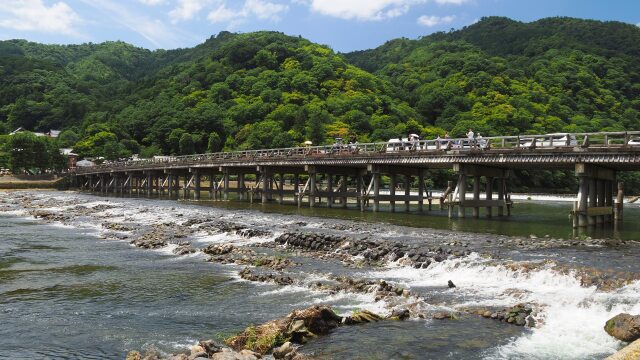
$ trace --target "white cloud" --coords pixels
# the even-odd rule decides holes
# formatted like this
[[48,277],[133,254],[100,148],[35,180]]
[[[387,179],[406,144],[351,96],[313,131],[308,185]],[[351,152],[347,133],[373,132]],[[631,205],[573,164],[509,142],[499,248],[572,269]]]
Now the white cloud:
[[177,0],[177,6],[169,12],[169,16],[174,23],[180,21],[190,20],[207,5],[211,2],[208,0]]
[[424,3],[428,0],[351,0],[347,1],[343,0],[311,0],[311,10],[322,14],[348,20],[352,19],[372,21],[373,20],[380,20],[397,17],[407,13],[411,6],[418,4]]
[[208,18],[211,22],[218,23],[228,22],[232,27],[242,22],[251,17],[254,17],[261,20],[267,20],[276,21],[280,20],[280,15],[285,12],[290,8],[286,5],[263,0],[246,0],[241,8],[234,10],[228,8],[225,2],[220,3],[217,8],[208,14]]
[[158,5],[163,4],[167,1],[163,0],[137,0],[141,3],[147,5],[154,6]]
[[423,26],[432,27],[438,25],[451,23],[455,18],[455,16],[445,16],[441,17],[435,16],[431,16],[423,15],[418,18],[417,21],[418,24]]
[[468,2],[472,0],[290,0],[295,4],[309,5],[312,11],[325,15],[347,20],[353,19],[367,21],[375,21],[398,17],[404,15],[414,6],[431,2],[434,2],[441,5],[460,5]]
[[212,11],[208,15],[208,19],[212,22],[216,23],[225,22],[229,22],[234,20],[239,17],[238,12],[228,9],[224,4],[220,4],[218,8]]
[[82,22],[80,16],[68,5],[62,1],[54,3],[49,6],[45,5],[43,0],[2,0],[0,3],[0,27],[23,31],[34,31],[64,34],[78,36],[79,34],[75,26]]
[[127,28],[136,33],[158,48],[165,47],[173,48],[179,46],[184,43],[184,39],[194,40],[194,37],[178,29],[172,28],[160,20],[150,18],[143,15],[137,14],[126,7],[112,0],[79,0],[84,3],[97,9],[101,16],[108,16],[112,22]]
[[435,0],[436,3],[441,4],[446,4],[461,5],[461,4],[469,2],[471,0]]
[[279,20],[279,14],[288,11],[288,6],[286,5],[260,0],[246,0],[243,9],[245,11],[249,14],[251,14],[262,20]]

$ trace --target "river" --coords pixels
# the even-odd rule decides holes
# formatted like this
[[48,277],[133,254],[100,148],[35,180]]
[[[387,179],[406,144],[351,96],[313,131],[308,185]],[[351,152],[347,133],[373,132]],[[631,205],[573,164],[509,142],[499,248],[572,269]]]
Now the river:
[[[253,324],[259,324],[313,304],[329,304],[341,315],[363,308],[386,315],[396,304],[376,300],[374,293],[323,292],[308,285],[339,275],[395,283],[421,296],[412,309],[425,314],[437,311],[459,312],[453,320],[435,320],[427,316],[400,322],[390,321],[340,328],[299,348],[301,352],[322,359],[350,358],[361,359],[602,359],[624,345],[603,332],[604,321],[621,312],[640,313],[640,246],[632,239],[640,239],[639,208],[625,209],[626,220],[620,231],[601,230],[572,237],[566,203],[518,202],[512,220],[450,220],[443,216],[381,212],[377,214],[338,209],[311,209],[273,205],[187,203],[163,199],[108,198],[72,192],[2,192],[0,208],[0,358],[123,359],[128,350],[155,348],[166,354],[186,349],[201,339],[223,339]],[[467,249],[464,256],[452,257],[419,269],[396,262],[351,267],[333,258],[320,258],[271,246],[275,238],[286,231],[321,232],[419,245],[458,242]],[[285,270],[296,282],[286,286],[243,280],[237,273],[246,266],[209,262],[203,252],[175,255],[176,243],[150,251],[131,246],[130,239],[170,223],[190,230],[178,240],[199,249],[212,244],[228,243],[292,259],[297,264]],[[533,305],[536,327],[519,327],[467,313],[464,309],[477,307],[504,308],[520,303]],[[225,221],[264,231],[256,236],[243,236],[230,232],[207,232],[195,225],[182,224],[189,219]],[[608,241],[571,247],[571,241],[585,241],[588,237],[616,239],[613,245]],[[34,218],[34,211],[45,211],[60,217]],[[586,273],[598,280],[588,284],[580,277]],[[560,237],[568,246],[553,246]],[[456,283],[456,289],[447,287],[448,279]],[[536,245],[551,238],[549,247]]]

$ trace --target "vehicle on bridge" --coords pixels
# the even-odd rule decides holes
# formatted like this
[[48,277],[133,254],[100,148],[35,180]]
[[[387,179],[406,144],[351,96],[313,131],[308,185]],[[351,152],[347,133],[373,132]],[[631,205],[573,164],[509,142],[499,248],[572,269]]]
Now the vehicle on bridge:
[[566,133],[553,133],[551,134],[547,134],[542,138],[520,138],[520,147],[554,147],[577,146],[578,143],[575,135]]
[[640,146],[640,138],[633,138],[629,140],[627,144],[631,146]]
[[401,138],[403,139],[396,138],[388,140],[387,145],[385,151],[390,153],[395,152],[403,151],[420,150],[436,150],[436,143],[427,145],[426,143],[422,142],[419,135],[415,134],[411,134],[406,138]]

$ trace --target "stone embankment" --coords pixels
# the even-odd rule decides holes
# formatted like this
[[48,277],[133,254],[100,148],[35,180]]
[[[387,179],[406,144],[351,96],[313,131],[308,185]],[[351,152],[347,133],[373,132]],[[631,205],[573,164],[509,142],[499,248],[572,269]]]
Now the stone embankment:
[[322,252],[346,262],[353,264],[358,263],[358,256],[368,265],[383,265],[389,262],[399,261],[400,265],[410,265],[416,268],[425,268],[434,262],[441,262],[449,258],[461,257],[470,254],[470,250],[464,248],[460,242],[452,242],[448,245],[440,246],[428,246],[417,244],[410,245],[397,242],[382,240],[368,240],[356,239],[351,237],[309,233],[292,232],[280,235],[274,241],[280,245],[295,249],[300,249],[312,252]]

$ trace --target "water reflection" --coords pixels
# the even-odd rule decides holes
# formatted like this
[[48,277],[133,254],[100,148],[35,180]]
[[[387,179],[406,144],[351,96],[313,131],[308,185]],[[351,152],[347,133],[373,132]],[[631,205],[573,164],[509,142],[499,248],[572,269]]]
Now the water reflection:
[[[512,216],[486,218],[483,207],[480,211],[480,218],[473,218],[469,209],[466,218],[448,218],[448,210],[440,210],[439,206],[434,205],[432,211],[418,212],[415,204],[409,212],[405,212],[402,206],[400,211],[391,212],[388,205],[381,204],[378,214],[368,210],[362,213],[355,204],[350,204],[348,209],[327,207],[324,203],[310,209],[306,204],[300,207],[290,200],[284,204],[278,204],[274,201],[266,204],[243,202],[233,200],[234,194],[230,194],[232,201],[216,201],[202,200],[198,201],[188,200],[189,204],[209,206],[228,209],[255,210],[270,213],[293,214],[303,216],[311,216],[370,222],[381,222],[397,225],[469,232],[475,232],[515,236],[524,236],[549,237],[570,239],[599,238],[629,240],[640,239],[640,224],[633,219],[640,213],[640,208],[633,206],[625,207],[625,218],[623,222],[616,224],[602,224],[585,228],[573,229],[570,216],[571,202],[565,201],[535,201],[527,200],[515,201],[512,211]],[[151,198],[184,201],[175,197],[161,196],[156,195]]]

